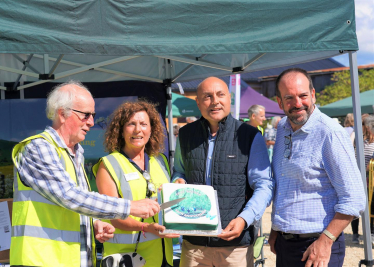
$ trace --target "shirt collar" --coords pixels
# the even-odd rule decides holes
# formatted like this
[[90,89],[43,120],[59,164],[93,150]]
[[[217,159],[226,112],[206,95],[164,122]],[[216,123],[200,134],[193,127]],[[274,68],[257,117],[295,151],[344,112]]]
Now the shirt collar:
[[[321,112],[320,111],[316,105],[314,105],[314,109],[312,113],[305,124],[298,130],[295,132],[300,131],[302,131],[306,133],[309,133],[314,129],[319,117],[320,117]],[[284,126],[285,130],[287,130],[293,132],[292,129],[291,125],[288,118],[287,118],[286,122]]]
[[[45,130],[47,132],[51,135],[52,138],[60,148],[67,149],[71,155],[70,151],[65,143],[59,135],[56,130],[51,127],[52,126],[47,126]],[[78,143],[74,146],[74,148],[76,153],[83,154],[84,152],[84,150],[82,146]]]

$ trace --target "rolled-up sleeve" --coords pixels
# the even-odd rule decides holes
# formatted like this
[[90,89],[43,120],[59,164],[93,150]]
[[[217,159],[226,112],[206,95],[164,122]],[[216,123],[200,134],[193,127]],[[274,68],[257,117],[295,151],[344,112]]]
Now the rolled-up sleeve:
[[271,169],[267,149],[265,144],[264,139],[259,132],[255,137],[251,146],[250,155],[248,163],[248,172],[247,176],[248,182],[251,187],[254,191],[252,196],[247,203],[243,210],[238,216],[244,219],[248,227],[255,222],[260,220],[267,206],[269,206],[272,200],[274,183],[271,173]]
[[326,172],[336,192],[338,198],[338,202],[334,208],[335,212],[347,215],[358,217],[365,209],[367,201],[362,179],[356,162],[354,150],[349,138],[343,132],[337,131],[332,133],[330,138],[325,143],[323,149],[323,161]]

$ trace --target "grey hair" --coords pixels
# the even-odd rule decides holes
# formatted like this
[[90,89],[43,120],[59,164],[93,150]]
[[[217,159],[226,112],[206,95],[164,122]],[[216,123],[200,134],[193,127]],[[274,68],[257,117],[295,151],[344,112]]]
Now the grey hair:
[[280,116],[274,116],[272,119],[271,124],[273,127],[274,129],[276,124],[281,118]]
[[252,105],[248,110],[248,115],[249,119],[251,118],[252,114],[254,114],[258,115],[261,109],[264,110],[265,110],[265,107],[261,105]]
[[364,125],[369,129],[367,130],[371,130],[370,131],[374,136],[374,115],[370,115],[366,117],[363,121]]
[[[64,110],[65,117],[71,116],[71,109],[73,105],[75,93],[76,93],[76,87],[79,87],[85,90],[92,96],[89,90],[81,83],[77,81],[70,80],[70,81],[60,84],[54,87],[47,97],[47,101],[46,112],[47,118],[54,121],[57,116],[59,108]],[[70,90],[59,90],[64,87],[68,85]]]

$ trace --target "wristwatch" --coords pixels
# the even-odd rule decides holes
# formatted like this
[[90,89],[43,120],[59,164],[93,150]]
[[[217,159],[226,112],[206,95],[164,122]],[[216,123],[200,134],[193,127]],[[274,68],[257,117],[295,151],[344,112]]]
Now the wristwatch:
[[336,237],[332,234],[326,229],[323,231],[323,235],[324,234],[334,242],[336,241],[337,237]]

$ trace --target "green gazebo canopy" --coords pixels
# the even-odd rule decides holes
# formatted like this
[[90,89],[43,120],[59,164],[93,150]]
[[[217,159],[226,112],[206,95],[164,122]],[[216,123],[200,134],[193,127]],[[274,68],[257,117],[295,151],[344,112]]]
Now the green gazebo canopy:
[[[200,117],[202,115],[201,114],[195,101],[187,97],[174,93],[172,93],[172,111],[173,117],[183,117],[196,116]],[[168,111],[167,114],[168,116]]]
[[[349,113],[353,113],[352,101],[352,97],[348,97],[348,98],[343,99],[319,108],[322,112],[331,117],[335,117],[344,116]],[[374,88],[373,90],[367,91],[360,93],[361,105],[361,110],[362,114],[365,113],[373,113],[374,101]]]

